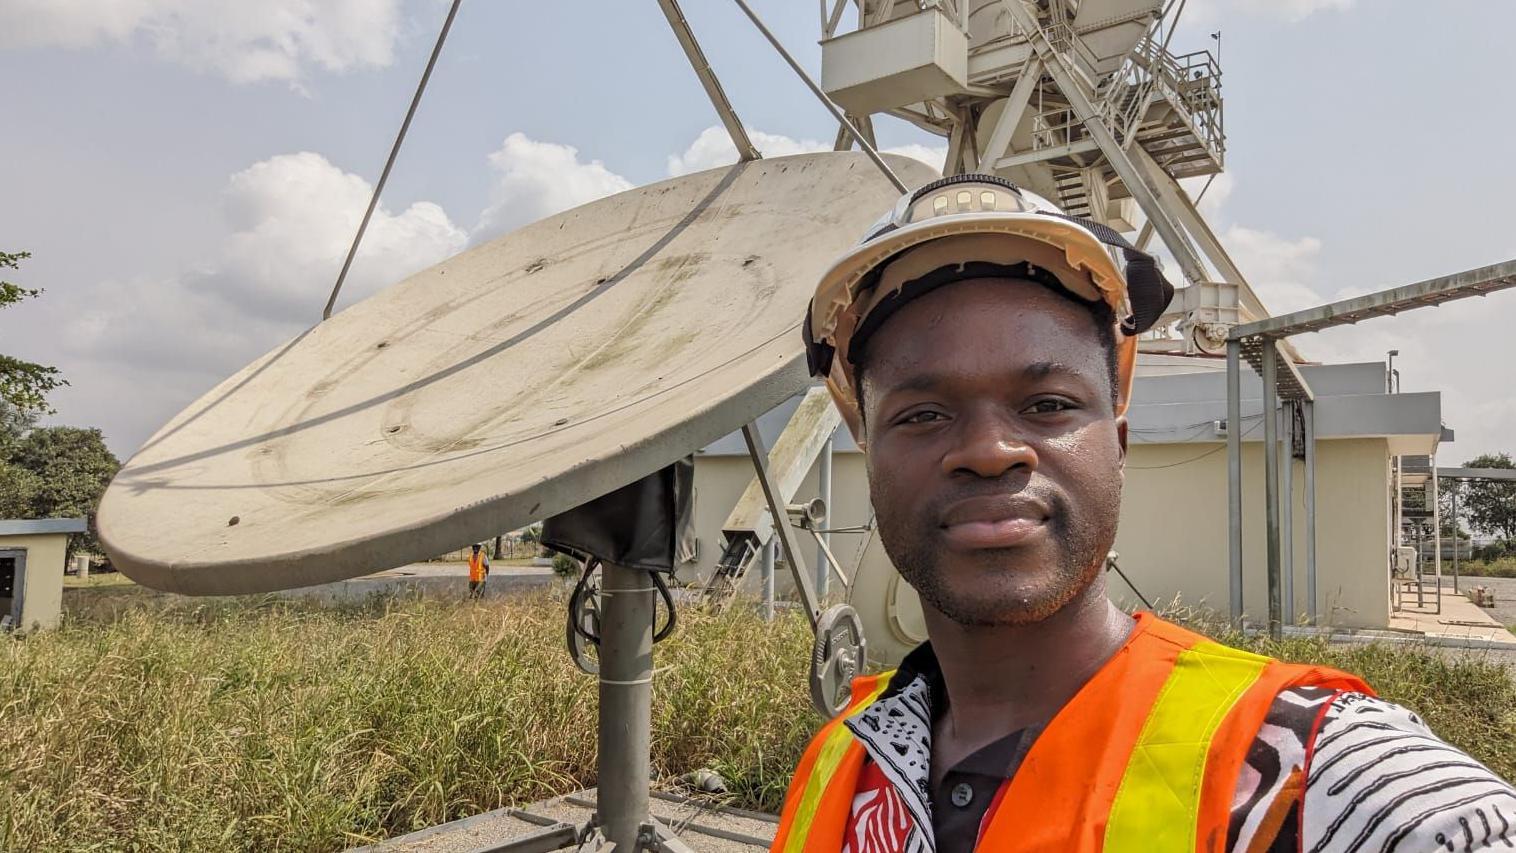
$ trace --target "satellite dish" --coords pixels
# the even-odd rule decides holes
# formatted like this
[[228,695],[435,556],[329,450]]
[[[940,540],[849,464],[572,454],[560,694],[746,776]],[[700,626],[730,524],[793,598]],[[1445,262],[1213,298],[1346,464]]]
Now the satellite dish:
[[[835,152],[751,161],[637,188],[545,219],[427,269],[315,326],[224,381],[154,435],[120,472],[102,500],[97,521],[104,545],[121,571],[147,586],[190,594],[253,593],[340,580],[419,560],[559,512],[631,483],[754,419],[808,385],[798,326],[820,272],[897,199],[897,193],[864,154]],[[892,156],[889,165],[911,186],[936,177],[926,165]]]

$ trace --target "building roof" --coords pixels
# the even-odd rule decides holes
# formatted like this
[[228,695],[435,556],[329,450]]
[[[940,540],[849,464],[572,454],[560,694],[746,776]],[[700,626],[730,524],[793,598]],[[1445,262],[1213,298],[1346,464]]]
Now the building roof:
[[0,536],[84,533],[87,528],[85,518],[54,518],[52,519],[0,519]]

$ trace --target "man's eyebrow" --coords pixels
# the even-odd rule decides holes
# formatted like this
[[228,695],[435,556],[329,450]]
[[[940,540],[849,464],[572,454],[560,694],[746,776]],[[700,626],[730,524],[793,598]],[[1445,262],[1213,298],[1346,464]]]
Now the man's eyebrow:
[[[1025,366],[1018,372],[1012,372],[1011,377],[1036,380],[1056,376],[1066,376],[1072,378],[1087,378],[1087,372],[1067,363],[1055,361],[1040,361]],[[913,374],[888,389],[887,393],[929,391],[951,383],[953,379],[950,374],[939,372],[928,371]]]
[[1061,362],[1047,361],[1030,364],[1022,370],[1022,376],[1028,378],[1044,378],[1055,375],[1067,375],[1077,377],[1084,377],[1084,372],[1074,366]]

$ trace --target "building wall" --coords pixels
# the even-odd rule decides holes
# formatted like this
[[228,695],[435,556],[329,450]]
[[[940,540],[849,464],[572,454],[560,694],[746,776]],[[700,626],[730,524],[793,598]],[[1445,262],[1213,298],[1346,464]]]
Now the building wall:
[[[1117,544],[1121,567],[1150,600],[1207,606],[1225,613],[1228,608],[1228,517],[1226,455],[1223,443],[1134,444],[1130,451]],[[1388,621],[1389,473],[1388,443],[1382,438],[1325,440],[1318,442],[1317,500],[1318,516],[1318,613],[1321,621],[1344,626],[1383,627]],[[914,639],[887,624],[886,611],[893,605],[907,619],[913,604],[893,593],[889,561],[874,536],[836,533],[832,549],[844,566],[856,566],[862,554],[862,582],[853,597],[881,658],[908,647]],[[752,469],[745,456],[699,455],[696,464],[696,529],[700,540],[698,565],[680,570],[684,581],[705,580],[713,569],[721,551],[720,527],[751,477]],[[1244,443],[1244,608],[1251,618],[1267,618],[1263,448],[1258,442]],[[835,455],[831,526],[848,527],[868,523],[870,512],[863,455],[855,452]],[[1294,613],[1306,612],[1304,484],[1303,463],[1296,462]],[[1123,582],[1113,574],[1109,580],[1113,597],[1125,605],[1138,603]],[[797,494],[797,500],[817,495],[814,467]],[[776,585],[782,595],[790,588],[788,573],[781,566]],[[814,545],[802,544],[806,562],[814,565]],[[746,589],[758,589],[755,570]]]
[[[1211,607],[1224,612],[1229,608],[1228,577],[1229,556],[1226,454],[1224,444],[1136,445],[1129,456],[1122,520],[1116,544],[1121,566],[1148,598]],[[1386,440],[1369,438],[1320,441],[1317,453],[1317,610],[1321,622],[1354,627],[1385,627],[1389,617],[1388,558],[1390,541],[1388,447]],[[1256,442],[1243,445],[1244,612],[1252,619],[1267,618],[1267,597],[1263,447]],[[1304,464],[1295,461],[1293,612],[1300,615],[1308,609],[1305,568]],[[1111,578],[1111,588],[1123,602],[1134,600],[1120,578]]]
[[[28,630],[56,628],[61,615],[62,591],[68,536],[64,534],[42,534],[38,535],[0,536],[0,550],[21,549],[26,551],[24,602],[19,628]],[[0,599],[4,614],[10,612],[10,599]]]

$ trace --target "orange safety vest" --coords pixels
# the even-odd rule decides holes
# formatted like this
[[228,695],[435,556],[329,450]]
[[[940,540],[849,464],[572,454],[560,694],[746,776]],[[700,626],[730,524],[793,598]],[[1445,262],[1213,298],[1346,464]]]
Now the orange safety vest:
[[[1360,678],[1328,668],[1285,663],[1224,646],[1144,612],[1126,643],[1056,715],[1040,735],[999,797],[977,847],[985,851],[1111,851],[1222,851],[1225,847],[1232,796],[1246,755],[1277,694],[1290,687],[1315,686],[1373,693]],[[885,690],[894,671],[855,679],[848,709],[822,727],[805,752],[790,785],[772,851],[779,853],[839,853],[866,752],[842,721],[865,710]]]
[[470,582],[479,582],[484,580],[486,576],[486,558],[482,550],[477,554],[471,554],[468,561],[469,569],[469,578]]

